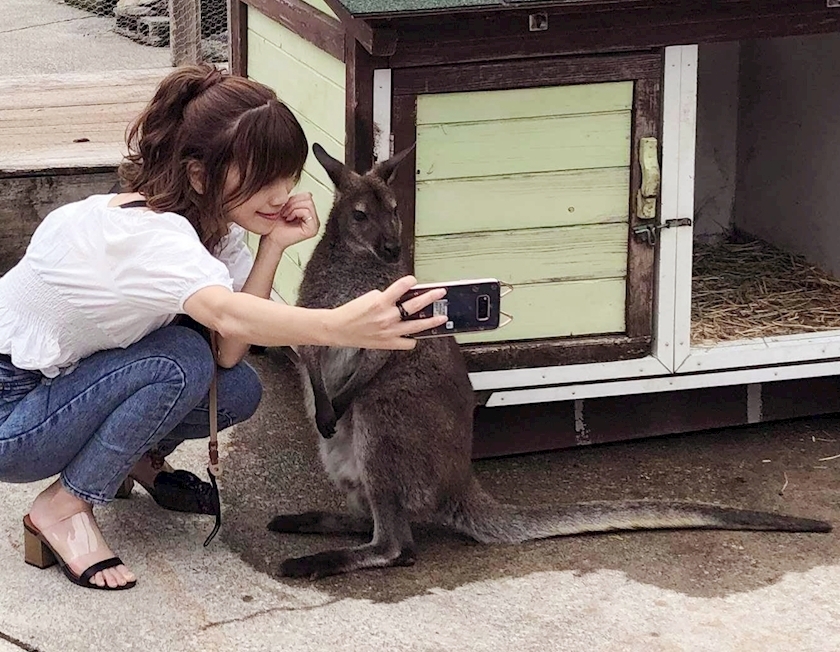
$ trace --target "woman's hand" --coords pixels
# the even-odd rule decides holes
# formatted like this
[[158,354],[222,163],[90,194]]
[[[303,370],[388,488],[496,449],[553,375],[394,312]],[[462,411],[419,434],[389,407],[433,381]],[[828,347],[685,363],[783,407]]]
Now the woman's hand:
[[284,205],[276,225],[272,231],[263,237],[272,244],[283,249],[315,236],[319,231],[320,223],[311,193],[305,192],[290,196]]
[[[335,341],[335,345],[360,348],[408,350],[414,348],[416,340],[404,337],[427,329],[439,326],[446,322],[447,317],[443,315],[417,320],[403,320],[396,302],[418,281],[412,276],[406,276],[395,282],[383,291],[374,290],[333,310],[335,318],[330,338]],[[446,290],[441,288],[429,291],[402,303],[404,310],[409,314],[415,313],[446,295]]]

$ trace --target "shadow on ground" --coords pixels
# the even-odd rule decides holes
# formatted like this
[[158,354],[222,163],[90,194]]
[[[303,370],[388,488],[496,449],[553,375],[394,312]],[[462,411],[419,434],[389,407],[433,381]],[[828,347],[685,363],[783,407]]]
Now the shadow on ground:
[[[757,509],[765,509],[827,520],[840,527],[840,460],[819,460],[840,453],[840,418],[820,418],[583,448],[476,462],[473,469],[486,488],[500,499],[515,503],[568,502],[622,498],[690,499]],[[778,581],[782,575],[833,563],[840,557],[840,530],[829,534],[796,534],[700,531],[639,532],[558,538],[510,546],[484,546],[447,532],[415,528],[418,558],[414,567],[372,570],[320,580],[315,585],[332,596],[392,603],[437,590],[448,590],[483,580],[513,578],[544,571],[572,571],[583,574],[601,569],[618,570],[637,581],[697,597],[721,596],[756,589]],[[342,497],[330,486],[318,460],[316,435],[303,416],[299,383],[294,369],[278,350],[250,358],[266,383],[262,405],[254,418],[231,433],[223,487],[226,520],[221,536],[251,566],[274,577],[281,560],[334,547],[362,543],[362,539],[308,535],[279,535],[264,528],[273,515],[317,509],[342,509]],[[280,583],[309,583],[277,577]]]

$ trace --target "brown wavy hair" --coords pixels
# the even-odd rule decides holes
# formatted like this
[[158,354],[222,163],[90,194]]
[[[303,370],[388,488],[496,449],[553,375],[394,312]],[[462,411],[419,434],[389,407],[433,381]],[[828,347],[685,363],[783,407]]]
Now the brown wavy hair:
[[[225,74],[209,64],[182,67],[169,74],[159,85],[152,100],[127,131],[128,153],[118,172],[124,191],[142,193],[152,210],[176,212],[189,220],[206,248],[212,251],[228,230],[226,212],[247,200],[267,184],[280,179],[299,181],[308,151],[308,143],[300,124],[286,105],[279,101],[274,91],[265,85],[246,78]],[[204,173],[202,193],[197,192],[189,181],[188,166],[193,161],[200,163]],[[238,186],[227,196],[223,193],[229,171],[238,173]]]

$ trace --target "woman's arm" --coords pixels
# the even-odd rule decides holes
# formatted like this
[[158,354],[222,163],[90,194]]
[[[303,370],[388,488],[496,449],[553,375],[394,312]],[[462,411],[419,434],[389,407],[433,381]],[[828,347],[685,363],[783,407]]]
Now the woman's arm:
[[[321,225],[311,193],[303,192],[289,197],[283,205],[275,228],[260,237],[256,255],[247,277],[239,291],[265,299],[269,298],[276,273],[284,252],[289,245],[316,236]],[[218,352],[217,356],[222,366],[231,367],[238,363],[246,354],[251,343],[229,336],[225,337],[220,335],[217,339]],[[239,247],[244,246],[244,242],[238,242]]]
[[[394,283],[383,291],[374,290],[335,309],[312,309],[290,306],[244,292],[233,292],[221,286],[208,286],[194,293],[184,302],[184,309],[189,316],[205,326],[218,332],[224,339],[266,346],[315,345],[379,349],[410,350],[417,342],[405,336],[442,325],[446,319],[444,315],[423,319],[402,321],[396,303],[401,296],[417,282],[413,276],[406,276]],[[407,312],[414,313],[446,295],[445,290],[436,288],[402,304]],[[218,363],[223,366],[234,366],[240,360],[221,356]]]
[[[283,247],[277,245],[267,238],[263,237],[259,244],[252,268],[240,291],[267,300],[270,296],[273,280],[284,251]],[[250,343],[230,336],[225,336],[220,334],[217,339],[219,364],[224,367],[231,367],[236,365],[247,353]]]

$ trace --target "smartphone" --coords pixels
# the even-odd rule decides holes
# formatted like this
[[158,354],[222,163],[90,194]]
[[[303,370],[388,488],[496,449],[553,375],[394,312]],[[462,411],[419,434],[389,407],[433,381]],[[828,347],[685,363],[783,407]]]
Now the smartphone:
[[447,292],[446,296],[410,316],[412,320],[444,315],[448,318],[444,324],[436,328],[424,330],[410,337],[418,338],[448,336],[456,334],[492,330],[498,328],[500,323],[500,282],[496,279],[478,279],[449,282],[417,284],[401,297],[400,303],[432,289],[445,288]]

